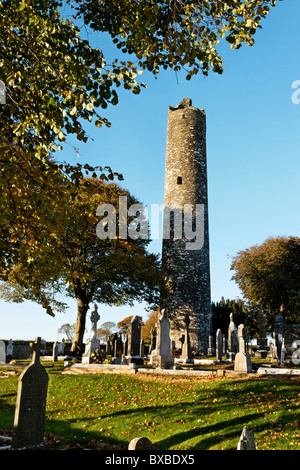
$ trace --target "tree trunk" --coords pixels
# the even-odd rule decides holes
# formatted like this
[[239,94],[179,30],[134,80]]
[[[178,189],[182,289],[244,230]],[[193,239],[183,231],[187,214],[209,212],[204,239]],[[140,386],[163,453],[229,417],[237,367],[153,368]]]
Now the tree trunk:
[[81,295],[77,294],[76,296],[77,302],[77,318],[75,327],[74,332],[74,337],[71,348],[71,353],[74,355],[82,355],[83,351],[83,340],[85,329],[86,319],[86,315],[89,307],[89,303],[85,297],[85,295]]

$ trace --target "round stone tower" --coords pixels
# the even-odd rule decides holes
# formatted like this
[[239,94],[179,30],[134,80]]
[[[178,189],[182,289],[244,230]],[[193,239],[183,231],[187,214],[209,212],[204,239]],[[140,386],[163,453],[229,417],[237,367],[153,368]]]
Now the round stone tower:
[[208,204],[207,189],[206,134],[206,116],[204,111],[193,107],[190,99],[185,98],[175,107],[170,107],[168,116],[165,174],[164,215],[164,228],[162,254],[162,261],[171,295],[162,303],[162,307],[166,309],[170,323],[170,335],[174,348],[181,348],[180,338],[184,335],[186,314],[189,318],[189,330],[192,349],[203,353],[207,352],[211,323],[210,267],[209,262]]

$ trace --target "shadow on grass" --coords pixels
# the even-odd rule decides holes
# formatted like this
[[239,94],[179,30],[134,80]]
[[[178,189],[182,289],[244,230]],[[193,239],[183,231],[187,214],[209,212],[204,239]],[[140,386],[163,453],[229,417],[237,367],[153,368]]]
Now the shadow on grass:
[[[196,437],[200,438],[201,440],[190,447],[185,447],[195,450],[207,450],[216,445],[231,438],[236,438],[236,445],[237,445],[239,437],[246,422],[255,420],[263,416],[263,413],[256,413],[249,415],[245,415],[210,425],[175,434],[167,438],[156,443],[157,447],[161,449],[169,449],[172,447],[177,446],[187,441]],[[215,436],[211,436],[212,433],[219,433]],[[201,439],[202,435],[204,439]]]

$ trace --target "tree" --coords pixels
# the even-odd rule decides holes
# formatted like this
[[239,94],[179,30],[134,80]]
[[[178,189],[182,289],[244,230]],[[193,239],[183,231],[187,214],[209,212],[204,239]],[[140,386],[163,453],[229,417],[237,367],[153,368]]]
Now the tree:
[[[117,325],[124,337],[126,335],[129,325],[131,322],[134,316],[135,315],[131,315],[131,316],[126,317],[122,320],[117,323]],[[141,316],[138,316],[138,317],[143,325],[143,321]]]
[[232,261],[231,268],[235,273],[232,278],[237,284],[252,307],[258,307],[268,312],[273,316],[281,311],[285,311],[285,316],[286,320],[294,320],[299,321],[300,297],[300,238],[291,236],[289,237],[271,237],[266,240],[260,245],[255,245],[245,250],[238,252]]
[[183,68],[187,73],[186,78],[189,79],[200,71],[206,76],[210,70],[217,73],[223,73],[222,59],[218,53],[216,48],[220,41],[225,39],[232,49],[239,49],[243,43],[251,46],[255,43],[253,37],[262,20],[269,12],[270,6],[276,6],[276,0],[228,0],[224,2],[217,0],[196,1],[162,0],[158,1],[152,0],[101,0],[74,0],[74,4],[79,16],[95,30],[109,33],[116,45],[123,53],[134,54],[140,67],[157,74],[161,68],[170,68],[177,71]]
[[54,153],[62,149],[67,135],[74,134],[80,142],[89,140],[83,123],[92,122],[97,126],[111,126],[107,119],[99,114],[99,109],[104,110],[109,104],[116,105],[118,101],[116,89],[122,84],[137,93],[141,90],[136,80],[137,71],[134,65],[112,63],[107,65],[102,52],[81,38],[79,29],[69,19],[63,19],[59,10],[61,1],[29,0],[8,0],[0,3],[0,17],[1,77],[6,87],[6,104],[0,106],[0,259],[5,272],[11,263],[16,261],[20,248],[33,251],[41,243],[46,243],[49,226],[55,227],[52,220],[56,205],[67,195],[76,194],[77,184],[68,184],[81,181],[87,172],[94,177],[98,176],[107,181],[115,176],[122,177],[109,168],[93,167],[87,164],[72,165],[58,162],[52,157]]
[[[91,301],[112,305],[128,304],[133,306],[133,301],[145,301],[151,305],[159,303],[160,295],[164,295],[164,283],[158,256],[147,253],[147,246],[151,240],[138,238],[134,239],[129,238],[123,239],[117,234],[114,238],[107,238],[100,239],[97,235],[97,224],[106,225],[105,217],[95,215],[99,206],[110,203],[116,214],[116,227],[124,221],[118,207],[119,197],[127,197],[129,207],[138,202],[135,198],[114,183],[106,184],[99,180],[93,180],[93,188],[83,184],[79,196],[68,205],[62,203],[57,209],[57,225],[53,234],[49,233],[48,242],[39,250],[39,254],[29,262],[26,258],[11,270],[6,282],[6,292],[10,289],[13,298],[16,283],[21,289],[22,298],[35,300],[43,305],[51,315],[55,299],[55,294],[65,294],[77,300],[77,318],[71,351],[75,354],[81,353],[87,312]],[[139,226],[139,222],[127,210],[126,215],[126,227]],[[63,219],[68,221],[67,225],[61,225],[60,211]]]
[[[104,179],[123,176],[101,166],[94,168],[87,164],[73,166],[64,162],[60,163],[52,156],[67,143],[67,136],[73,133],[80,142],[87,142],[88,136],[85,125],[92,122],[98,127],[111,125],[102,112],[110,105],[118,104],[118,89],[121,85],[135,94],[140,93],[143,83],[136,81],[142,69],[148,69],[156,75],[161,68],[187,69],[187,79],[201,71],[206,75],[210,69],[218,73],[222,72],[222,60],[216,50],[217,42],[224,37],[233,49],[240,47],[242,43],[253,45],[253,37],[262,20],[269,13],[269,5],[275,5],[275,0],[255,0],[251,1],[229,0],[225,3],[215,0],[199,2],[128,0],[101,1],[91,0],[73,0],[72,5],[77,13],[77,19],[72,21],[63,17],[64,8],[69,1],[23,0],[7,0],[0,3],[0,16],[1,78],[6,86],[6,104],[0,106],[0,185],[1,189],[0,204],[0,259],[6,270],[20,250],[15,241],[25,234],[22,243],[34,251],[37,240],[46,233],[54,206],[63,195],[58,192],[62,186],[60,180],[80,181],[85,175],[85,170]],[[121,53],[135,54],[134,60],[107,59],[99,48],[93,47],[81,37],[77,24],[82,19],[95,30],[109,34]]]
[[240,299],[225,299],[223,296],[219,302],[212,302],[212,329],[215,333],[219,329],[227,336],[228,329],[230,321],[230,313],[233,313],[233,320],[237,326],[241,323],[245,325],[248,337],[252,338],[257,335],[257,327],[256,316],[257,312],[249,307],[245,302]]
[[109,321],[102,324],[101,324],[99,329],[97,329],[97,336],[100,340],[105,341],[117,330],[117,327],[116,323]]
[[65,334],[67,338],[67,340],[72,341],[74,336],[74,332],[75,324],[71,325],[68,323],[63,325],[58,329],[58,334]]

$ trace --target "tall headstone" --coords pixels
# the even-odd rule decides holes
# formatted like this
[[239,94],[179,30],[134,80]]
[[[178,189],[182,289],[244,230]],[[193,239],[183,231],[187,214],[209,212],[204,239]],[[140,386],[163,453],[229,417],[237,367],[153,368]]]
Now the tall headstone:
[[280,364],[283,365],[285,364],[285,354],[286,350],[285,346],[284,337],[282,340],[281,349],[280,360]]
[[220,362],[222,361],[223,351],[223,337],[222,332],[219,328],[216,333],[216,359],[219,363]]
[[181,358],[189,362],[192,360],[191,351],[191,347],[189,330],[190,321],[188,313],[185,318],[185,324],[184,322],[185,327],[184,334],[184,341],[182,344],[182,349]]
[[210,334],[209,339],[209,344],[207,354],[209,356],[214,356],[215,354],[215,350],[213,340],[213,338]]
[[258,357],[262,358],[266,358],[267,357],[268,347],[268,341],[266,335],[266,325],[267,321],[266,316],[263,312],[259,311],[256,318],[257,320],[258,325],[259,337],[257,341],[257,350],[255,355]]
[[170,323],[167,314],[167,312],[163,309],[157,320],[156,348],[151,354],[150,360],[151,364],[161,368],[167,369],[172,367],[174,363],[174,359],[171,355]]
[[156,329],[153,327],[151,327],[151,340],[150,351],[148,352],[152,353],[156,348]]
[[56,340],[53,344],[53,362],[57,362],[58,360],[58,343]]
[[13,355],[13,341],[14,340],[10,339],[7,346],[6,356],[8,357],[12,357]]
[[0,341],[0,364],[5,364],[6,362],[6,349],[5,342],[1,340]]
[[251,359],[249,353],[246,352],[246,343],[245,339],[246,337],[245,332],[245,328],[243,324],[240,324],[238,328],[239,344],[239,352],[236,354],[234,364],[234,370],[236,371],[248,373],[252,372],[252,368]]
[[139,438],[132,439],[129,444],[128,446],[128,450],[152,450],[153,448],[153,446],[150,440],[146,437],[137,437]]
[[180,347],[179,341],[187,313],[190,319],[190,334],[191,348],[203,354],[207,353],[212,314],[211,307],[210,278],[209,243],[207,179],[206,142],[206,115],[204,110],[192,106],[192,101],[188,98],[184,98],[176,107],[169,107],[168,117],[165,171],[164,208],[162,262],[166,274],[170,295],[166,301],[162,303],[161,307],[166,310],[170,323],[170,333],[171,341],[175,341],[176,348]]
[[143,358],[141,358],[140,354],[141,332],[141,322],[139,316],[134,316],[131,321],[128,330],[128,354],[127,359],[128,363],[143,364]]
[[90,338],[87,340],[84,354],[82,358],[82,363],[88,363],[88,365],[91,361],[91,354],[94,350],[99,349],[100,349],[100,341],[97,337],[97,322],[99,321],[100,317],[98,313],[98,308],[96,304],[94,304],[91,312],[89,316],[89,317],[91,321],[91,329]]
[[11,447],[13,449],[38,449],[44,447],[44,426],[46,407],[48,384],[49,377],[45,368],[41,365],[40,360],[41,338],[37,337],[31,345],[33,352],[33,356],[31,364],[25,368],[19,378],[19,382],[15,412],[14,429]]

